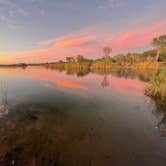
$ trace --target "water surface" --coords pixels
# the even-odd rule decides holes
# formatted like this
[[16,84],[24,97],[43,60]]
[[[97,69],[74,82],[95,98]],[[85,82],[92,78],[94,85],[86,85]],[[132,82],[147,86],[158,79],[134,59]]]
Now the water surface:
[[0,141],[1,145],[0,152],[0,164],[3,165],[53,166],[51,165],[92,166],[107,166],[111,165],[118,166],[124,165],[129,166],[157,166],[166,166],[166,160],[165,113],[165,108],[160,109],[152,100],[144,95],[144,90],[148,83],[146,76],[137,74],[113,72],[109,74],[104,74],[87,73],[83,76],[79,76],[73,73],[59,72],[59,71],[47,69],[43,67],[29,67],[25,69],[19,68],[0,68],[1,95],[0,116]]

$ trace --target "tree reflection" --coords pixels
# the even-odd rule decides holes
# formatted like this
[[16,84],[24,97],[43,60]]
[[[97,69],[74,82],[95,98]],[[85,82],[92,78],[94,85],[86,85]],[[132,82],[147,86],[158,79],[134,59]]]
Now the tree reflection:
[[101,86],[104,88],[108,87],[110,84],[109,79],[108,81],[108,77],[109,76],[105,75],[103,81],[101,82]]

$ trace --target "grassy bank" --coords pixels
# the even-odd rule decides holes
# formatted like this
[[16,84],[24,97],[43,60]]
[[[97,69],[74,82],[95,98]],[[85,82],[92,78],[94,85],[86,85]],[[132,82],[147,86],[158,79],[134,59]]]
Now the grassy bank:
[[[113,62],[111,58],[107,59],[101,58],[103,59],[92,60],[79,62],[75,61],[76,62],[58,62],[47,64],[46,63],[46,67],[53,69],[64,70],[74,69],[77,70],[85,70],[85,69],[93,71],[109,71],[117,69],[151,69],[155,70],[160,68],[161,64],[158,62],[147,62],[149,61],[137,62],[133,63],[125,62],[119,63]],[[162,65],[163,67],[163,64]]]
[[147,87],[146,91],[145,89],[145,94],[153,98],[161,101],[163,105],[165,102],[166,104],[166,70],[162,70],[164,71],[161,71],[155,76],[151,79],[151,85]]
[[69,74],[73,75],[76,74],[78,76],[83,76],[89,73],[90,72],[90,68],[91,62],[85,61],[87,62],[60,62],[49,64],[44,65],[48,68],[53,69],[55,69],[59,71],[66,71],[68,75]]
[[158,62],[150,62],[146,61],[142,62],[137,62],[133,63],[125,62],[119,63],[121,64],[114,62],[112,62],[110,58],[110,60],[108,59],[109,60],[105,59],[107,60],[102,59],[104,60],[94,61],[92,64],[92,70],[107,70],[122,69],[151,69],[155,70],[160,68],[160,63]]

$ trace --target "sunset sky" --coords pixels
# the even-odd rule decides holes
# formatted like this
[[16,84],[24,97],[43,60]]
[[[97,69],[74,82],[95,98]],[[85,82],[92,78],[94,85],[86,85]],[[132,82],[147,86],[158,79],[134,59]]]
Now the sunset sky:
[[110,45],[113,50],[112,55],[129,52],[140,52],[145,50],[151,48],[151,40],[155,37],[166,33],[166,0],[0,0],[0,64],[26,62],[32,62],[30,63],[56,61],[61,59],[63,60],[67,56],[76,56],[77,54],[81,54],[88,58],[97,58],[103,56],[102,49],[105,45]]

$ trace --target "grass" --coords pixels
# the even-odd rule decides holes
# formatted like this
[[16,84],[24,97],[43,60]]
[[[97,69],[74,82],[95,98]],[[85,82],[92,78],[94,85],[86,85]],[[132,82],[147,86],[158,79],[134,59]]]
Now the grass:
[[162,70],[164,71],[161,71],[155,76],[151,79],[151,85],[147,87],[146,91],[145,89],[145,94],[155,99],[159,99],[160,100],[164,103],[166,103],[166,70]]
[[55,69],[59,71],[64,71],[68,74],[74,75],[75,73],[78,76],[83,76],[89,73],[90,69],[90,63],[92,62],[86,61],[82,62],[59,62],[50,64],[46,64],[46,67],[51,69]]
[[144,62],[140,62],[134,63],[124,62],[120,64],[112,62],[111,59],[100,59],[102,60],[97,60],[92,63],[92,69],[95,70],[105,70],[120,69],[152,69],[154,70],[159,69],[160,65],[158,62],[150,62],[146,61]]
[[92,69],[96,70],[107,69],[107,70],[112,68],[112,66],[113,68],[112,63],[110,59],[101,59],[93,61],[92,65]]
[[159,67],[159,63],[157,62],[141,62],[134,65],[134,67],[138,69],[158,69]]

